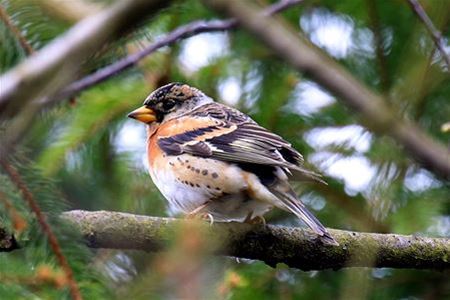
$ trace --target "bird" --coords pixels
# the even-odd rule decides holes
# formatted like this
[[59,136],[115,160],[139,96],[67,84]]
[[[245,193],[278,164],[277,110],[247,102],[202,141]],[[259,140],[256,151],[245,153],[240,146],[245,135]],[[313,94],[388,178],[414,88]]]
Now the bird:
[[262,127],[247,115],[238,110],[215,101],[200,90],[184,83],[174,82],[160,87],[149,94],[142,106],[129,113],[127,116],[147,124],[147,155],[150,177],[163,196],[168,200],[170,211],[188,216],[208,216],[211,220],[221,222],[239,222],[256,223],[264,219],[263,215],[275,207],[290,212],[303,221],[319,238],[324,244],[339,245],[336,241],[315,216],[309,211],[290,186],[289,180],[307,179],[323,182],[319,175],[303,166],[304,158],[291,144],[278,135]]

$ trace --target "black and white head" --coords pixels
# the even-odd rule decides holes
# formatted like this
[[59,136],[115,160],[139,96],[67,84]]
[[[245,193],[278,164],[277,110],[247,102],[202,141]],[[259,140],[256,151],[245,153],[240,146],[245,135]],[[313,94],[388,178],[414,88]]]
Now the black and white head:
[[155,90],[145,99],[143,106],[135,110],[128,114],[128,117],[136,119],[147,124],[155,122],[160,123],[183,115],[202,105],[213,102],[214,101],[199,90],[182,83],[170,83]]

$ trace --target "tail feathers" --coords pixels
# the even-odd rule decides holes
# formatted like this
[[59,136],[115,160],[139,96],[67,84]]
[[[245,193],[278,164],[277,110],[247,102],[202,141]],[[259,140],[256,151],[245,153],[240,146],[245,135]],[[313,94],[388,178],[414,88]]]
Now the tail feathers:
[[303,204],[298,204],[300,205],[296,205],[296,210],[289,210],[292,212],[308,225],[311,229],[319,235],[324,243],[338,246],[339,245],[335,239],[334,239],[320,222]]
[[290,169],[289,171],[291,172],[292,176],[289,180],[310,182],[312,181],[319,182],[326,185],[328,184],[323,180],[321,175],[312,171],[299,166],[298,166],[294,169]]
[[326,244],[334,245],[338,246],[339,245],[335,239],[334,239],[320,222],[304,205],[296,196],[294,192],[289,188],[289,191],[285,192],[281,191],[276,186],[268,189],[279,199],[280,199],[284,206],[282,208],[291,212],[299,218],[309,227],[317,234],[320,236],[322,242]]

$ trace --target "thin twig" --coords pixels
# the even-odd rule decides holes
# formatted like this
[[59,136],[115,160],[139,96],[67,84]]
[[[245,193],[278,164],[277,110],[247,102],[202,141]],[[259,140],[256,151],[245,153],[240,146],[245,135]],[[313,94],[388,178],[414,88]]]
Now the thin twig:
[[45,219],[45,217],[34,197],[15,168],[9,163],[4,160],[0,160],[0,163],[12,181],[21,192],[28,205],[34,213],[43,231],[47,236],[50,246],[66,276],[70,290],[72,298],[76,300],[81,300],[82,297],[77,284],[74,278],[72,269],[69,265],[67,260],[63,254],[59,243],[50,226]]
[[[47,45],[0,77],[2,87],[0,91],[0,117],[14,117],[28,103],[49,95],[58,93],[61,89],[74,79],[84,61],[93,55],[100,48],[107,43],[121,36],[129,30],[134,28],[149,15],[168,5],[171,1],[155,0],[135,0],[133,1],[118,1],[100,12],[82,20],[75,25],[63,35],[52,41]],[[39,111],[44,107],[39,107]]]
[[31,55],[35,51],[27,40],[21,33],[19,29],[15,26],[4,8],[0,4],[0,18],[4,23],[6,26],[13,34],[19,42],[21,46],[25,51],[27,55]]
[[[419,120],[425,112],[425,107],[427,103],[427,93],[429,93],[429,84],[427,84],[427,79],[430,78],[432,62],[435,55],[436,51],[440,51],[434,47],[428,56],[427,61],[426,68],[422,75],[422,78],[419,85],[420,89],[418,91],[416,101],[415,110],[413,114],[415,121]],[[450,19],[448,19],[442,27],[447,29],[441,32],[445,35],[449,31]],[[435,81],[435,78],[432,79]]]
[[107,43],[121,36],[135,27],[151,14],[156,12],[170,4],[170,1],[156,0],[134,0],[132,1],[117,1],[113,4],[99,13],[84,19],[75,25],[63,35],[54,40],[34,54],[26,59],[16,66],[0,76],[1,87],[0,92],[0,119],[16,117],[7,127],[0,143],[0,157],[4,159],[12,153],[11,149],[24,136],[26,131],[31,125],[37,115],[45,106],[37,100],[56,94],[65,86],[74,79],[84,61],[93,55],[101,47]]
[[254,5],[247,1],[229,0],[202,0],[209,6],[220,13],[224,13],[239,20],[241,27],[251,32],[254,37],[260,40],[275,52],[278,56],[292,67],[305,74],[331,92],[342,102],[354,110],[362,116],[361,123],[369,129],[377,133],[390,135],[411,154],[415,160],[445,180],[450,178],[450,152],[440,143],[436,141],[411,121],[400,117],[393,109],[386,104],[386,100],[378,94],[368,88],[341,65],[311,43],[289,25],[274,18],[261,17]]
[[[28,56],[34,53],[35,51],[34,49],[26,39],[21,33],[19,29],[13,24],[7,13],[5,9],[0,5],[0,18],[10,30],[16,37],[19,41],[20,44],[25,51],[27,55]],[[76,98],[71,96],[69,100],[72,105],[76,103]]]
[[[234,29],[238,24],[235,19],[227,19],[229,20],[195,21],[179,27],[172,31],[156,42],[148,46],[140,51],[128,56],[81,79],[71,84],[64,89],[58,95],[51,99],[44,100],[44,102],[51,103],[74,95],[92,86],[104,81],[137,64],[140,60],[162,48],[171,45],[179,40],[188,38],[200,33],[223,31]],[[263,15],[272,15],[287,9],[304,1],[305,0],[283,0],[268,7],[263,13]]]
[[440,31],[436,28],[431,20],[418,0],[408,0],[408,2],[415,13],[424,24],[431,36],[436,46],[440,51],[443,58],[447,65],[447,71],[450,71],[450,54],[446,53],[443,37]]

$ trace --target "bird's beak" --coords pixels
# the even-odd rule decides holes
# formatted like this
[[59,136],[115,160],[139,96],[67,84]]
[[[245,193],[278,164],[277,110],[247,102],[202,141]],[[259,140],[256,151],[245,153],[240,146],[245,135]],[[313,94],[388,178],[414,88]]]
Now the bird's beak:
[[147,124],[151,123],[155,121],[156,121],[156,116],[155,112],[151,109],[145,106],[142,106],[137,109],[129,113],[127,117],[132,118]]

